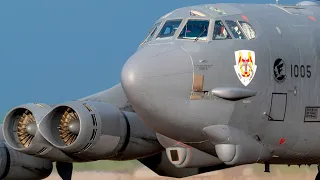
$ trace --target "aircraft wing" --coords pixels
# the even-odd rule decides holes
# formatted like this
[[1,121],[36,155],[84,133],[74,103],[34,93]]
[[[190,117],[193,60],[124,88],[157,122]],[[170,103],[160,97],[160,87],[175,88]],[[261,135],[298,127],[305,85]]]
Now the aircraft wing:
[[97,93],[80,99],[77,101],[93,101],[102,102],[115,105],[115,106],[124,111],[134,112],[134,111],[131,106],[127,99],[122,87],[121,83],[120,83],[118,84],[117,84],[111,88]]

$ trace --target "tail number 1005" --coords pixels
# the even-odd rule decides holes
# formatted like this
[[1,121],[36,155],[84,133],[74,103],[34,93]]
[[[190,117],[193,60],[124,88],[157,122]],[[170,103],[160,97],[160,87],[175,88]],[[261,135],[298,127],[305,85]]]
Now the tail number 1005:
[[311,65],[291,65],[291,77],[297,77],[306,78],[304,77],[310,78],[312,74],[311,73]]

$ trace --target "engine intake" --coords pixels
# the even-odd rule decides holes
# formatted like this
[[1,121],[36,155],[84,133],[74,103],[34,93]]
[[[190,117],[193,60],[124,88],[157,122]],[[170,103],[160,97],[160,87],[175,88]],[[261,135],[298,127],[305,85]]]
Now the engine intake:
[[53,147],[50,143],[46,141],[38,130],[37,124],[52,108],[46,104],[32,103],[29,104],[21,105],[14,108],[8,112],[4,120],[3,125],[3,132],[4,138],[10,147],[20,152],[31,155],[43,157],[46,157],[52,160],[63,161],[73,161],[59,150]]
[[[138,117],[135,113],[123,112],[113,105],[100,102],[96,102],[88,101],[84,102],[76,101],[72,101],[57,106],[43,118],[39,125],[39,129],[42,135],[53,145],[67,154],[81,158],[86,161],[105,159],[120,160],[147,156],[158,152],[162,150],[161,145],[157,142],[155,134],[152,130],[148,129]],[[141,131],[141,133],[131,133]]]

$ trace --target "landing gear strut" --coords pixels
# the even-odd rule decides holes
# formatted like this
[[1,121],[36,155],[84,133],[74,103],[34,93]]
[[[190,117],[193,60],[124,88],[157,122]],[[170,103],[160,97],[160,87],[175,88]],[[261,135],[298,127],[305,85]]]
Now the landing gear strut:
[[73,164],[71,163],[60,162],[56,162],[56,168],[59,175],[62,179],[63,180],[71,180],[72,176]]
[[320,165],[318,165],[317,168],[318,168],[318,172],[316,177],[315,180],[320,180]]
[[263,172],[270,173],[270,164],[269,163],[265,163],[265,171]]

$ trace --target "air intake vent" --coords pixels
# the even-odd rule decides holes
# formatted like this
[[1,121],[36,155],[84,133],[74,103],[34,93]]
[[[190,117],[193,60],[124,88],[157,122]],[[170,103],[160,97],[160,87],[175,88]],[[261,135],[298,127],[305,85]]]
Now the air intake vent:
[[82,150],[81,148],[80,152],[81,152],[85,151],[91,147],[92,143],[87,144]]
[[91,114],[93,122],[93,125],[96,126],[97,126],[97,123],[95,114]]
[[97,130],[95,129],[94,129],[90,140],[93,141],[95,139]]
[[46,151],[47,149],[47,147],[42,148],[39,152],[38,150],[37,154],[40,154]]

